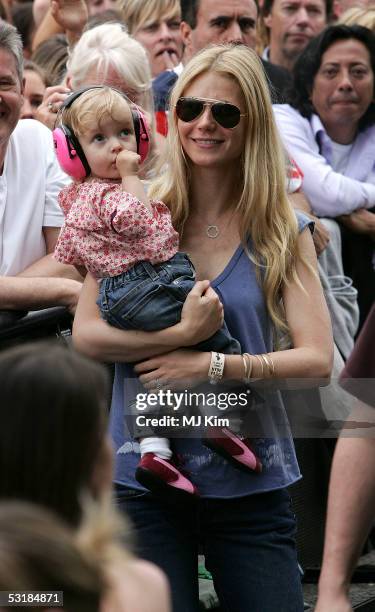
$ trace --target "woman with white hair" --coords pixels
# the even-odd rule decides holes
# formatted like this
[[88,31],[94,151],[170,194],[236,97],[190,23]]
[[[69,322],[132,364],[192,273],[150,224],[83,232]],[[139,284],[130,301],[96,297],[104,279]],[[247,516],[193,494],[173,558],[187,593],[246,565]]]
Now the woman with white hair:
[[74,90],[86,85],[106,85],[116,87],[125,93],[130,99],[149,113],[153,113],[153,103],[151,83],[151,75],[147,55],[141,44],[131,37],[120,23],[106,23],[84,32],[72,52],[67,64],[67,74],[66,83],[69,88]]

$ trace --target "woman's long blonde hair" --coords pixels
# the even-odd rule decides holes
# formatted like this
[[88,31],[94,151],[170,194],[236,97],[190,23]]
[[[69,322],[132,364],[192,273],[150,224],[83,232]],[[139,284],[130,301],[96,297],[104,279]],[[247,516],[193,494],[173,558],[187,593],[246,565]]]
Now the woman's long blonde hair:
[[[175,106],[177,101],[196,78],[209,71],[231,79],[237,83],[243,95],[247,119],[244,123],[245,143],[241,161],[243,187],[236,209],[241,217],[240,235],[242,243],[257,266],[263,286],[267,306],[271,319],[278,328],[285,329],[286,325],[281,300],[281,287],[293,279],[299,282],[296,270],[296,261],[298,254],[298,226],[295,214],[286,194],[286,157],[275,125],[268,87],[261,62],[253,51],[242,45],[218,45],[207,48],[193,57],[177,81],[171,95],[166,170],[151,186],[151,196],[161,199],[169,206],[175,228],[181,233],[189,215],[189,168],[180,143]],[[253,249],[250,255],[247,246],[249,236],[252,241]]]

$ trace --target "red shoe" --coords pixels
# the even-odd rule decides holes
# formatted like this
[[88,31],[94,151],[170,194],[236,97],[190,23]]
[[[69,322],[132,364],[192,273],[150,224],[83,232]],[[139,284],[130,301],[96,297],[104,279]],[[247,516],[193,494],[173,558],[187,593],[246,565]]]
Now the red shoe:
[[251,448],[250,441],[246,438],[241,438],[226,428],[210,428],[208,437],[202,441],[208,447],[222,456],[229,461],[236,467],[245,471],[258,472],[262,472],[262,465],[260,461],[256,456]]
[[145,487],[153,492],[161,492],[165,495],[186,499],[199,495],[196,488],[170,461],[161,458],[152,453],[146,453],[141,459],[136,470],[136,479]]

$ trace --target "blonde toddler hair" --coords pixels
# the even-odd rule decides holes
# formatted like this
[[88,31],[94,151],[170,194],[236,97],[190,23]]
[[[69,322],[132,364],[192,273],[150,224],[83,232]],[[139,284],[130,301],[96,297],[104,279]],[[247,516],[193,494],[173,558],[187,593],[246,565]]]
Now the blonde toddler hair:
[[100,126],[102,120],[108,117],[116,121],[122,121],[126,111],[126,107],[130,108],[131,103],[119,92],[110,87],[104,86],[90,88],[80,95],[69,108],[64,109],[62,115],[62,122],[70,127],[76,136],[81,136],[94,125]]

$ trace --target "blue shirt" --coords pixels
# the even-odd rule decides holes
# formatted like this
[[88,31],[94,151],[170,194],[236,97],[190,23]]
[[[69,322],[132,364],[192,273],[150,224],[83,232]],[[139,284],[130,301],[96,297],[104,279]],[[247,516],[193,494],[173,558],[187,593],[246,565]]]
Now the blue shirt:
[[[196,486],[203,497],[231,498],[278,489],[291,485],[301,477],[296,459],[293,442],[288,422],[279,392],[275,391],[264,394],[265,401],[260,407],[256,417],[258,437],[260,429],[264,434],[254,440],[254,450],[264,466],[261,474],[245,473],[235,468],[224,459],[204,446],[199,438],[177,438],[173,440],[173,448],[183,470]],[[225,318],[230,333],[240,341],[243,352],[258,354],[273,351],[272,326],[267,311],[263,292],[257,279],[255,266],[240,244],[224,270],[211,284],[219,296],[224,306]],[[125,415],[128,411],[128,402],[143,388],[134,377],[132,367],[126,364],[117,364],[114,384],[110,425],[116,451],[115,482],[136,489],[143,490],[133,476],[140,457],[138,443],[129,436]],[[312,222],[305,215],[297,213],[300,232]]]

